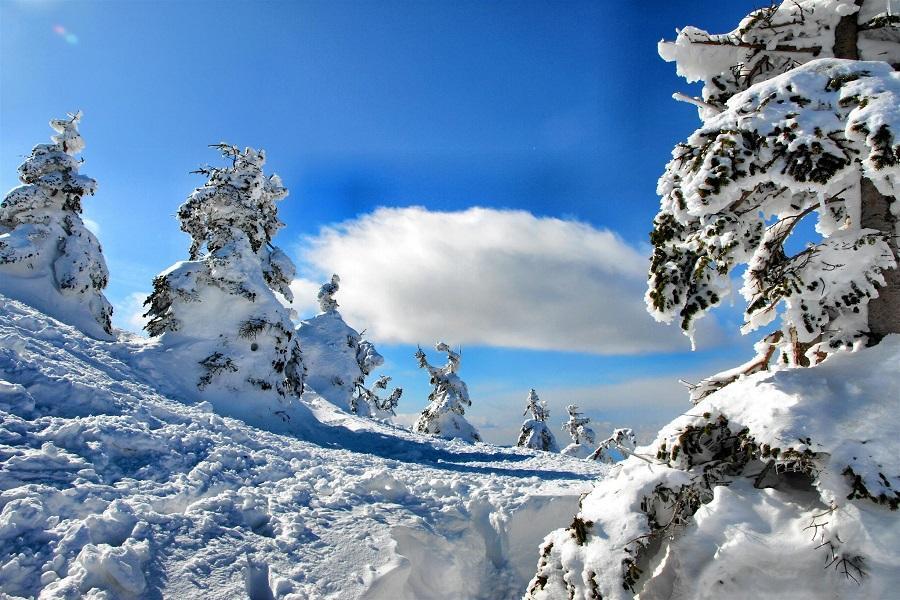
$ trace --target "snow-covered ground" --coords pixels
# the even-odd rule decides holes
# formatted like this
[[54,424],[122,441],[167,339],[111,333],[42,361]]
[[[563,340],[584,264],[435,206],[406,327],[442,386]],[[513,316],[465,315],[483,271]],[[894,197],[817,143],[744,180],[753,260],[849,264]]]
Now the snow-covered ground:
[[608,467],[596,463],[523,449],[431,439],[397,427],[341,413],[311,393],[293,413],[314,415],[291,435],[272,432],[214,412],[211,405],[180,396],[164,381],[153,381],[153,348],[142,340],[98,341],[0,295],[0,597],[87,598],[520,598],[536,567],[538,544],[549,531],[570,523],[580,497]]

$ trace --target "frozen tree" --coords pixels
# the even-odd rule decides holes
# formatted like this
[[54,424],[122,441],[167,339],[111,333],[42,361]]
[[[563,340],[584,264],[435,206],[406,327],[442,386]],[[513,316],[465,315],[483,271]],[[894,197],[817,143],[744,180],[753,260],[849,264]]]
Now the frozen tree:
[[615,463],[623,460],[634,451],[637,444],[635,435],[632,429],[628,428],[618,428],[613,431],[611,436],[599,444],[595,450],[589,457],[593,460],[605,463]]
[[[716,36],[692,27],[682,29],[675,42],[661,42],[660,51],[690,81],[704,81],[703,99],[694,99],[704,124],[686,141],[677,145],[657,188],[662,200],[651,237],[654,248],[647,295],[648,308],[659,321],[677,320],[689,336],[697,319],[720,303],[729,290],[731,273],[745,264],[741,293],[746,302],[744,333],[770,325],[780,316],[780,325],[757,344],[758,355],[739,372],[763,371],[774,358],[786,365],[814,365],[836,349],[876,342],[886,334],[900,332],[900,271],[896,268],[898,203],[894,191],[900,169],[900,146],[894,136],[900,124],[900,76],[888,63],[865,60],[900,62],[900,44],[895,43],[897,17],[877,13],[885,7],[883,0],[810,0],[785,3],[751,13],[734,32]],[[819,238],[792,245],[792,235],[813,219]],[[695,390],[695,400],[735,378],[737,372]]]
[[302,321],[297,331],[304,354],[304,361],[308,369],[307,386],[328,401],[342,409],[362,416],[385,417],[391,416],[402,391],[399,387],[386,399],[381,399],[376,391],[386,388],[389,377],[379,378],[371,390],[365,387],[365,379],[375,369],[383,364],[384,360],[371,342],[363,338],[363,334],[348,325],[337,309],[338,303],[333,296],[339,291],[340,276],[333,274],[330,281],[321,286],[318,297],[321,312],[312,318]]
[[162,346],[171,349],[173,360],[198,366],[189,373],[199,390],[212,388],[230,393],[248,387],[264,391],[273,390],[281,396],[297,395],[303,392],[304,366],[289,312],[275,294],[289,301],[293,298],[289,285],[294,275],[294,266],[288,257],[270,241],[283,224],[277,217],[276,203],[289,194],[278,176],[264,174],[265,153],[248,148],[244,150],[223,143],[215,146],[229,162],[225,167],[204,166],[197,172],[207,177],[206,184],[196,189],[178,211],[181,227],[192,239],[188,260],[176,264],[154,279],[154,291],[144,304],[149,306],[147,330],[151,336],[160,337]]
[[424,352],[419,348],[415,355],[420,368],[425,368],[429,373],[432,390],[428,397],[429,403],[420,415],[414,425],[414,431],[442,437],[448,439],[457,438],[472,442],[481,441],[478,431],[464,418],[465,410],[471,403],[466,385],[458,376],[461,356],[452,350],[446,343],[440,342],[435,347],[437,351],[448,353],[448,363],[442,367],[434,367],[428,363]]
[[[702,98],[676,97],[697,105],[702,126],[675,149],[658,186],[662,209],[655,218],[647,306],[659,321],[678,321],[685,333],[728,293],[731,275],[745,266],[741,293],[746,301],[744,333],[777,323],[757,344],[757,358],[691,387],[696,407],[663,428],[647,454],[633,453],[583,500],[571,525],[548,536],[541,547],[538,569],[526,595],[527,599],[580,598],[783,596],[869,598],[889,595],[896,587],[895,538],[883,533],[896,528],[900,494],[895,437],[889,430],[896,403],[897,380],[896,357],[900,315],[897,257],[900,91],[898,18],[885,0],[790,0],[750,13],[731,34],[715,35],[690,26],[680,30],[675,42],[660,42],[659,53],[690,81],[703,81]],[[880,380],[874,384],[863,379],[876,371]],[[774,364],[809,368],[773,369]]]
[[82,160],[76,158],[85,145],[77,127],[83,114],[79,111],[67,119],[51,120],[50,125],[57,133],[51,137],[52,143],[36,145],[18,169],[21,185],[10,191],[0,205],[0,292],[35,306],[52,316],[77,327],[94,337],[110,339],[112,307],[102,292],[108,281],[108,273],[99,242],[82,221],[82,200],[85,195],[93,195],[97,186],[96,180],[78,173]]
[[338,304],[334,298],[334,294],[339,290],[340,278],[337,274],[333,274],[331,278],[330,282],[323,284],[320,289],[317,298],[319,302],[320,309],[322,313],[326,313],[334,311],[338,308]]
[[540,400],[535,390],[531,389],[527,398],[527,405],[523,416],[531,412],[531,418],[525,421],[522,426],[516,446],[551,452],[560,452],[554,436],[546,422],[549,417],[549,412],[544,401]]
[[572,442],[562,450],[563,454],[579,458],[584,458],[589,456],[594,449],[595,437],[594,431],[589,427],[590,419],[579,412],[577,405],[571,404],[566,407],[570,418],[563,425],[562,429],[570,435]]
[[382,375],[376,380],[371,389],[367,388],[361,383],[357,383],[356,392],[351,399],[351,411],[359,415],[379,417],[395,416],[395,409],[398,405],[403,390],[399,387],[393,389],[391,393],[384,399],[379,395],[379,391],[385,391],[392,377]]

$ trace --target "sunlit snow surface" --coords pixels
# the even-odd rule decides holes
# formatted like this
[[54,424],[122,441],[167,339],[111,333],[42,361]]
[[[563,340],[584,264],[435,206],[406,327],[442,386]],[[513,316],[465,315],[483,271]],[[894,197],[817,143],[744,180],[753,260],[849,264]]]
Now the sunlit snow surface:
[[273,416],[276,434],[215,413],[209,404],[188,404],[151,364],[153,355],[142,341],[98,342],[21,304],[0,297],[0,596],[54,598],[520,598],[535,569],[538,542],[551,530],[569,524],[580,497],[607,467],[554,454],[429,439],[392,426],[346,415],[309,393],[289,423]]

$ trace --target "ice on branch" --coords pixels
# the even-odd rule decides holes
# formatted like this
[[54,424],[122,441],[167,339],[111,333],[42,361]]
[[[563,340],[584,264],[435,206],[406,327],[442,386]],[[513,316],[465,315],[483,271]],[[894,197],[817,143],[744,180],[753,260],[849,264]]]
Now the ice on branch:
[[33,305],[44,312],[97,338],[112,339],[112,307],[102,293],[110,278],[98,239],[86,227],[81,217],[83,196],[94,194],[97,184],[95,180],[79,173],[82,160],[75,157],[86,146],[77,128],[83,114],[79,111],[68,118],[51,120],[50,125],[56,133],[49,144],[38,144],[18,169],[21,184],[9,192],[0,206],[0,292]]
[[460,355],[450,349],[447,344],[441,342],[434,346],[436,350],[447,353],[448,363],[442,367],[434,367],[428,363],[425,353],[419,348],[415,355],[420,368],[426,369],[430,376],[430,382],[433,388],[428,398],[429,403],[420,415],[414,425],[414,431],[433,435],[448,439],[456,438],[471,442],[481,441],[480,436],[475,428],[464,418],[465,410],[471,403],[466,385],[457,374],[460,367]]
[[531,418],[527,419],[522,425],[516,446],[551,452],[560,452],[554,436],[546,422],[549,417],[549,412],[544,401],[540,400],[535,390],[531,389],[528,395],[526,408],[524,415],[531,414]]

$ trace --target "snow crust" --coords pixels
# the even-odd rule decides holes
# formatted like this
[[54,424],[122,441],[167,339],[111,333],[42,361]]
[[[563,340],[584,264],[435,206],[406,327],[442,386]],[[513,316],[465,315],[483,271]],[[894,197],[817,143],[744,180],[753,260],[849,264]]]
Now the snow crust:
[[251,411],[244,400],[214,404],[201,401],[191,380],[182,385],[166,376],[165,350],[153,342],[95,340],[18,302],[0,296],[0,596],[11,598],[288,598],[292,599],[471,598],[519,598],[534,567],[534,554],[542,535],[570,519],[579,498],[608,467],[544,452],[442,440],[345,413],[311,391],[293,404],[295,418],[285,421],[267,409]]

